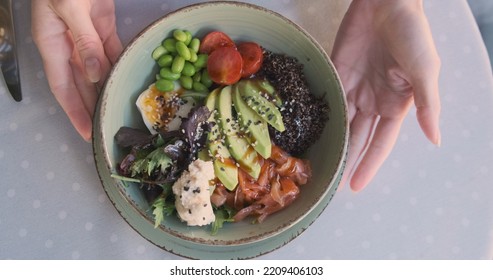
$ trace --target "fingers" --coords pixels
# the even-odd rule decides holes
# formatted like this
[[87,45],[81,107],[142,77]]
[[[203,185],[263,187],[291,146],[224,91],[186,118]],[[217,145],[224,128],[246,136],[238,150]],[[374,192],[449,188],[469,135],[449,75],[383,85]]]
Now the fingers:
[[366,115],[358,111],[354,117],[351,123],[351,131],[349,143],[349,149],[348,158],[346,162],[346,168],[340,183],[341,186],[344,186],[356,167],[359,159],[360,159],[367,147],[375,125],[377,121],[377,115]]
[[95,83],[100,81],[104,73],[109,71],[110,64],[105,55],[104,48],[101,39],[94,26],[91,18],[90,9],[90,3],[86,1],[58,1],[55,8],[58,13],[58,16],[65,22],[73,37],[75,46],[78,51],[88,79],[92,82]]
[[381,118],[376,126],[375,131],[367,150],[357,167],[351,178],[350,186],[353,191],[358,192],[362,190],[373,178],[377,172],[392,150],[398,137],[403,118]]
[[114,64],[121,53],[123,49],[122,43],[121,43],[120,39],[115,31],[111,34],[110,35],[104,43],[104,48],[109,59],[112,64]]

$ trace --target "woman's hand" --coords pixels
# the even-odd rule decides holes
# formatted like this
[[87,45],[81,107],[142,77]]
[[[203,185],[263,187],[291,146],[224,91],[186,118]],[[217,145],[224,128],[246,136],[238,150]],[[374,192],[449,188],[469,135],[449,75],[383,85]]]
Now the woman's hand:
[[122,45],[116,31],[114,4],[113,0],[37,0],[32,2],[32,28],[33,38],[41,54],[49,85],[54,95],[78,132],[86,141],[90,141],[92,130],[92,119],[97,99],[97,86],[103,83],[112,65],[122,50]]
[[417,118],[423,132],[432,143],[440,145],[439,117],[440,109],[438,82],[440,67],[440,61],[423,8],[422,0],[353,0],[338,32],[332,55],[333,60],[342,80],[347,96],[349,108],[350,132],[349,154],[346,171],[341,182],[342,187],[349,178],[352,190],[359,191],[365,187],[374,176],[391,151],[397,139],[402,122],[414,101],[417,111]]

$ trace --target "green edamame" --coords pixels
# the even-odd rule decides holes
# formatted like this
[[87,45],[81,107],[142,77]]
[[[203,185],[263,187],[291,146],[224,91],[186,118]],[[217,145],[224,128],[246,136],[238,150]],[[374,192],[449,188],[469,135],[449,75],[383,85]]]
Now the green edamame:
[[193,82],[193,83],[192,87],[194,91],[201,92],[207,92],[208,90],[208,88],[203,84],[199,82]]
[[191,77],[185,76],[181,76],[179,80],[180,81],[180,85],[184,88],[189,90],[192,89],[193,85],[193,81]]
[[181,75],[180,73],[173,73],[169,67],[163,67],[162,69],[161,67],[160,73],[159,73],[161,77],[165,79],[174,81],[179,79]]
[[157,61],[160,57],[168,52],[163,46],[159,46],[153,50],[152,55],[151,55],[153,59]]
[[174,85],[173,81],[172,81],[165,79],[161,79],[157,81],[156,81],[155,85],[156,87],[159,91],[168,92],[174,90]]
[[185,64],[185,60],[184,58],[180,56],[176,56],[173,60],[171,67],[171,71],[174,73],[180,74],[182,71]]
[[189,48],[183,42],[179,41],[177,41],[175,47],[177,52],[179,56],[183,57],[183,58],[188,61],[189,59],[190,61],[191,55]]
[[182,30],[177,29],[173,31],[173,36],[177,41],[181,42],[185,42],[187,39],[187,34]]
[[173,56],[172,56],[168,54],[165,54],[161,56],[157,62],[160,67],[167,67],[171,66],[171,65],[173,61]]
[[206,54],[199,54],[197,55],[197,59],[194,63],[194,67],[195,65],[196,69],[199,69],[203,68],[207,65],[208,55]]
[[191,63],[187,61],[187,63],[186,61],[182,70],[181,74],[185,76],[191,77],[196,73],[196,69],[195,68]]
[[200,46],[200,40],[197,38],[193,38],[190,43],[189,46],[195,53],[198,53]]
[[162,44],[165,49],[169,52],[172,53],[176,53],[176,46],[175,48],[176,43],[176,39],[172,38],[168,38],[164,40]]

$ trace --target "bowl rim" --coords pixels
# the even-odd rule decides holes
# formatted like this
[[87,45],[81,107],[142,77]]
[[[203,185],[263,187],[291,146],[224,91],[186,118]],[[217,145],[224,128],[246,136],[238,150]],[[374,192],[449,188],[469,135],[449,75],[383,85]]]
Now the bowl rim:
[[[349,125],[347,110],[347,103],[343,86],[338,73],[331,59],[323,48],[306,30],[296,23],[283,15],[267,8],[257,5],[248,3],[233,1],[215,1],[191,4],[172,11],[160,17],[153,21],[140,31],[131,39],[115,62],[114,66],[118,65],[137,43],[142,35],[175,15],[192,10],[211,6],[244,7],[256,10],[276,17],[297,30],[307,38],[310,42],[324,58],[326,63],[328,63],[335,80],[344,108],[345,127],[342,147],[338,148],[339,154],[338,163],[334,173],[327,183],[321,197],[310,205],[310,210],[294,219],[280,225],[273,230],[264,232],[260,235],[254,235],[250,237],[232,241],[222,242],[219,240],[212,240],[205,243],[203,240],[182,235],[178,232],[170,228],[166,228],[160,224],[159,229],[163,234],[167,234],[185,241],[201,245],[217,247],[247,245],[264,241],[280,233],[290,230],[291,228],[309,215],[312,209],[319,207],[321,203],[325,203],[322,208],[317,217],[321,214],[332,198],[339,185],[340,177],[344,169],[348,151]],[[105,82],[98,100],[93,120],[93,128],[92,139],[94,155],[98,149],[96,142],[96,138],[103,130],[103,121],[99,116],[105,112],[100,109],[105,108],[107,93],[107,89],[110,83],[110,79],[114,74],[118,67],[112,67]],[[128,218],[124,216],[116,203],[111,197],[107,190],[103,181],[103,177],[98,166],[97,171],[102,185],[112,204],[123,218],[135,231],[155,245],[172,253],[183,256],[176,252],[169,250],[143,235],[139,229],[132,225]],[[127,203],[152,225],[153,223],[145,212],[132,201],[122,192],[122,188],[119,188],[119,193]],[[101,151],[103,152],[103,164],[105,169],[111,173],[111,163],[107,150],[104,146]],[[272,251],[282,246],[298,236],[307,226],[298,233],[283,244],[265,253]],[[101,143],[107,142],[102,132],[100,136]],[[309,224],[313,223],[316,219],[315,217]],[[98,159],[95,164],[99,165]],[[327,196],[331,197],[327,200]]]

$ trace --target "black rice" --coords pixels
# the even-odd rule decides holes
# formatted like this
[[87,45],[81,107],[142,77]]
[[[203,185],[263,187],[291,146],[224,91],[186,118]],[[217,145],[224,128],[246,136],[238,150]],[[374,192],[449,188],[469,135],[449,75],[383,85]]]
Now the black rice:
[[274,143],[286,151],[295,156],[299,156],[305,152],[314,142],[318,140],[323,130],[328,119],[329,107],[328,103],[321,97],[317,97],[311,93],[307,82],[303,72],[303,64],[299,63],[297,59],[283,54],[277,54],[264,49],[264,59],[261,71],[258,75],[262,76],[271,82],[280,95],[283,101],[283,108],[281,112],[286,130],[283,132],[279,132],[271,127],[269,128],[272,139]]

